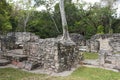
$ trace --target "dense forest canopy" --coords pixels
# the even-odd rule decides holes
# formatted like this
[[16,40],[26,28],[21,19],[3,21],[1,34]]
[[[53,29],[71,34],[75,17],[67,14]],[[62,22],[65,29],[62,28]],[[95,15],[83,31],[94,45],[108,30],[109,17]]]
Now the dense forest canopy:
[[[15,2],[11,2],[16,0],[11,0],[5,1],[7,0],[1,0],[0,3],[0,33],[3,34],[7,32],[14,31],[28,31],[36,34],[40,36],[41,38],[56,37],[61,34],[62,34],[62,28],[60,12],[59,5],[56,1],[58,0],[26,0],[26,4],[24,1],[25,0],[19,0]],[[110,33],[108,34],[115,33],[120,33],[120,17],[116,17],[116,10],[117,9],[113,8],[113,3],[118,0],[101,0],[101,2],[98,2],[94,4],[89,4],[84,2],[78,3],[80,2],[74,3],[70,0],[65,0],[65,9],[68,26],[68,29],[70,33],[77,33],[81,34],[85,36],[85,38],[89,38],[93,35],[97,34],[101,34]],[[38,11],[37,12],[36,7],[40,6],[43,5],[46,7],[46,10]],[[104,2],[107,4],[103,6],[102,3]],[[88,8],[86,10],[85,7],[87,4]],[[22,4],[20,5],[17,4]],[[76,0],[78,1],[80,0]]]

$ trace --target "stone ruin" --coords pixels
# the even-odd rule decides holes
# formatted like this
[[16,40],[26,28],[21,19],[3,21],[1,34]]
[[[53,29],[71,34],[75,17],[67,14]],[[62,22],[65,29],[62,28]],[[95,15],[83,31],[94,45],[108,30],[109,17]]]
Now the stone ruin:
[[[61,43],[60,43],[58,38],[53,38],[41,39],[37,36],[31,33],[27,32],[25,33],[18,32],[14,33],[9,33],[6,37],[1,39],[2,41],[0,42],[4,44],[1,46],[2,51],[3,55],[2,55],[5,59],[9,60],[12,64],[20,68],[30,70],[38,68],[41,68],[48,71],[55,72],[60,72],[68,70],[71,70],[71,68],[76,67],[77,64],[79,64],[82,58],[82,56],[79,51],[79,47],[78,46],[80,44],[75,45],[65,45]],[[78,39],[79,38],[81,42],[77,41],[74,43],[79,43],[81,44],[80,45],[84,43],[84,40],[82,40],[80,35],[79,34],[76,38]],[[9,40],[10,39],[9,38],[14,35],[14,40]],[[8,43],[5,43],[4,39],[6,40],[8,39]],[[10,46],[10,45],[12,45],[11,49]],[[4,46],[4,49],[2,49],[3,48]]]
[[[99,53],[99,64],[100,66],[104,66],[105,68],[106,65],[110,65],[106,67],[118,69],[120,69],[120,34],[105,34],[103,35],[96,35],[92,37],[90,42],[91,42],[92,42],[92,43],[90,43],[91,52],[93,51],[91,50],[93,50]],[[95,43],[93,43],[94,42],[95,40]]]
[[92,36],[90,40],[85,41],[84,37],[79,34],[73,33],[74,34],[70,34],[71,39],[77,44],[75,45],[64,45],[59,41],[61,37],[62,36],[60,36],[56,38],[51,38],[41,39],[37,36],[34,34],[27,32],[17,32],[15,33],[8,33],[6,37],[1,36],[0,41],[0,66],[6,65],[6,64],[10,63],[18,67],[19,68],[30,70],[35,69],[37,68],[46,70],[47,71],[56,72],[60,72],[68,70],[72,70],[70,69],[77,66],[76,65],[80,63],[83,58],[83,57],[81,53],[83,53],[80,51],[97,52],[99,53],[99,65],[102,66],[106,66],[108,63],[110,68],[120,69],[120,46],[120,34],[112,34],[96,35]]
[[[86,41],[86,46],[88,47],[88,51],[91,52],[99,52],[100,48],[100,42],[96,39],[100,39],[100,37],[106,37],[106,40],[110,40],[108,41],[110,46],[113,50],[114,53],[120,52],[120,34],[119,33],[117,34],[106,34],[100,35],[98,34],[91,37],[92,38]],[[109,48],[105,43],[105,45],[104,47],[107,48],[105,49]],[[105,42],[101,42],[101,44],[104,43]],[[104,40],[103,39],[103,41],[104,41]],[[104,45],[104,44],[103,44],[103,45]]]
[[[75,42],[77,46],[77,47],[84,46],[86,45],[86,41],[83,35],[82,35],[75,33],[71,33],[70,36],[71,40]],[[63,36],[61,35],[60,35],[56,38],[59,39]]]
[[40,66],[46,70],[57,72],[61,72],[66,70],[70,70],[71,68],[76,66],[79,63],[80,59],[78,48],[74,45],[70,46],[72,45],[69,45],[67,46],[60,43],[59,42],[57,39],[53,38],[49,39],[51,38],[47,39],[39,39],[39,41],[37,42],[27,42],[25,50],[26,51],[25,54],[29,55],[28,60],[30,62],[34,62],[39,63]]

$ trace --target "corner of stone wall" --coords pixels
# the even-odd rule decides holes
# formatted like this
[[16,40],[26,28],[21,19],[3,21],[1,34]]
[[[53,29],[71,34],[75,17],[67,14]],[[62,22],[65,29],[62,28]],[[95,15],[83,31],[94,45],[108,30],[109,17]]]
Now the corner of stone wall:
[[79,52],[77,47],[75,46],[77,45],[65,45],[59,42],[58,43],[58,59],[57,68],[58,68],[57,72],[68,71],[66,70],[71,70],[71,68],[76,67],[77,64],[78,66],[79,60],[79,55],[78,57]]

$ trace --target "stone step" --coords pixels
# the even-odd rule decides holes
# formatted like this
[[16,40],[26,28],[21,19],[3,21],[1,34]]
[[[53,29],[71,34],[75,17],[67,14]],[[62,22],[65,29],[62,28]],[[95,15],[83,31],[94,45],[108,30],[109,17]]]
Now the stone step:
[[81,62],[85,65],[99,65],[98,60],[84,60]]
[[20,62],[25,61],[28,59],[27,55],[23,55],[15,54],[10,53],[12,54],[8,54],[4,55],[5,58],[12,61],[12,60],[16,60]]
[[13,61],[12,64],[19,68],[27,70],[31,70],[41,67],[41,64],[36,62],[25,61],[21,62],[17,62]]
[[23,54],[23,49],[13,49],[15,50],[11,50],[6,53],[12,53],[19,54]]
[[0,66],[4,66],[10,63],[10,61],[5,59],[0,59]]

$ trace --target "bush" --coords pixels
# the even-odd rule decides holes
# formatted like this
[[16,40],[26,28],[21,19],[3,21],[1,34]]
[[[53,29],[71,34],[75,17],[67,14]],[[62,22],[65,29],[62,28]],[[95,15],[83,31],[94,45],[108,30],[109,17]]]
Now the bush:
[[104,26],[100,25],[97,27],[97,34],[104,34]]

